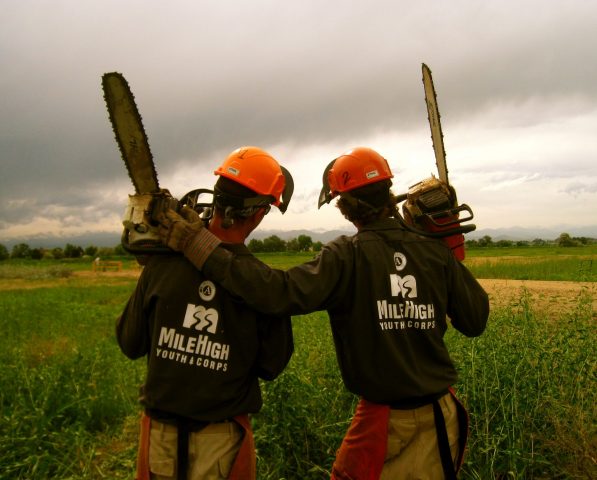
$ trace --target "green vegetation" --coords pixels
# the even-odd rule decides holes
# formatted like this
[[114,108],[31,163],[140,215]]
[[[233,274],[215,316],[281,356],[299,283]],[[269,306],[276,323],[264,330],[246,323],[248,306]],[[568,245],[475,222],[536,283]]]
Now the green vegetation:
[[[0,402],[2,413],[0,420],[0,457],[2,461],[1,478],[30,479],[71,478],[99,478],[101,470],[116,462],[117,468],[129,473],[133,468],[135,451],[134,440],[112,452],[111,442],[122,435],[123,427],[137,408],[135,386],[141,383],[143,364],[129,362],[119,353],[113,334],[115,317],[130,293],[134,282],[127,286],[115,287],[31,289],[0,292],[0,323],[3,334],[0,343],[0,357],[3,367],[0,371]],[[106,477],[117,478],[110,471]],[[102,466],[93,466],[100,459]]]
[[597,281],[597,244],[590,245],[569,247],[548,246],[528,247],[513,247],[509,248],[491,247],[467,250],[467,256],[464,262],[477,278],[497,278],[523,280],[584,281]]
[[[75,272],[92,270],[92,260],[94,259],[87,257],[72,259],[62,259],[58,261],[51,259],[34,260],[30,259],[11,259],[0,263],[0,279],[33,279],[50,278],[69,277]],[[121,261],[123,270],[137,269],[137,261],[132,257],[126,257],[111,257],[116,260]]]
[[467,405],[471,416],[471,435],[468,455],[462,477],[479,479],[492,478],[546,478],[553,479],[594,478],[597,473],[595,458],[597,447],[595,443],[597,412],[597,392],[595,388],[597,377],[597,336],[592,308],[592,297],[587,290],[581,295],[573,309],[555,318],[546,320],[536,317],[527,293],[523,289],[518,299],[509,306],[492,312],[487,331],[480,337],[471,341],[452,331],[448,332],[447,342],[460,372],[461,378],[457,389]]
[[[34,270],[65,268],[72,272],[91,268],[89,259],[63,261],[9,260],[0,264],[0,279],[26,278],[30,287],[44,284],[45,288],[0,290],[0,359],[5,367],[0,372],[0,437],[1,479],[98,478],[133,479],[137,441],[138,387],[143,381],[145,360],[130,361],[119,352],[114,336],[114,323],[135,284],[133,279],[98,285],[82,277],[67,278],[68,286],[59,282],[47,289],[47,278]],[[585,289],[572,308],[546,319],[536,314],[529,295],[522,289],[511,304],[493,310],[487,332],[477,339],[466,339],[451,329],[446,338],[461,376],[457,391],[469,408],[472,422],[469,450],[461,479],[511,478],[596,478],[597,334],[590,290]],[[296,351],[287,370],[274,382],[264,383],[264,409],[253,418],[258,454],[259,480],[328,479],[334,455],[351,418],[357,400],[343,388],[337,367],[326,313],[320,312],[293,319]],[[474,254],[480,249],[470,250],[467,261],[491,278],[501,275],[502,262],[515,264],[516,257],[500,255],[500,260]],[[532,274],[546,276],[565,269],[565,280],[581,280],[573,267],[564,268],[569,256],[553,253],[532,255],[532,265],[552,261],[556,266]],[[289,254],[260,254],[263,261],[282,269],[313,258],[312,252]],[[582,255],[576,257],[576,263],[596,254],[580,246]],[[526,270],[532,267],[508,266],[505,273]],[[12,268],[21,271],[16,278],[5,273]],[[129,258],[124,268],[136,268]]]
[[485,257],[509,257],[516,256],[533,257],[586,256],[597,255],[597,244],[569,247],[560,247],[556,245],[532,246],[512,246],[508,248],[492,246],[481,248],[473,248],[465,250],[468,258]]
[[[597,281],[597,245],[565,249],[557,247],[496,248],[474,249],[467,251],[467,256],[464,262],[477,278],[505,278],[522,280],[591,281]],[[294,252],[292,253],[260,253],[255,255],[264,262],[276,268],[286,269],[310,260],[316,254],[312,252]]]
[[506,257],[469,259],[464,261],[477,278],[494,278],[524,280],[579,281],[597,281],[597,255],[591,256],[534,257]]

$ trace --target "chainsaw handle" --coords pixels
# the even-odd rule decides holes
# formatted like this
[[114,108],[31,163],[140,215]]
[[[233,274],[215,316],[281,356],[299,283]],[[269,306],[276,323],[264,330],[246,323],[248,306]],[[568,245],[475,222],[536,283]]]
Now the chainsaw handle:
[[452,235],[469,233],[476,229],[476,224],[471,224],[457,227],[452,229],[435,232],[430,232],[418,229],[405,223],[403,223],[406,229],[422,236],[433,238],[444,238]]
[[[436,238],[441,239],[453,235],[470,233],[476,229],[476,224],[460,225],[454,228],[443,230],[433,232],[419,229],[405,222],[404,218],[399,215],[395,217],[405,229],[419,235],[431,238]],[[450,224],[445,224],[442,226],[449,225]],[[464,220],[472,218],[470,217]]]
[[131,246],[128,240],[128,230],[124,228],[121,238],[121,244],[125,251],[131,254],[136,255],[166,254],[175,254],[178,253],[163,244],[157,243]]
[[[430,213],[425,213],[424,216],[430,220],[432,224],[438,227],[442,227],[461,223],[472,220],[474,216],[471,208],[467,204],[463,204],[459,206],[448,210],[438,212]],[[453,217],[453,220],[443,223],[436,222],[435,219],[447,217]],[[459,218],[459,214],[464,211],[468,213],[468,216],[464,218]]]

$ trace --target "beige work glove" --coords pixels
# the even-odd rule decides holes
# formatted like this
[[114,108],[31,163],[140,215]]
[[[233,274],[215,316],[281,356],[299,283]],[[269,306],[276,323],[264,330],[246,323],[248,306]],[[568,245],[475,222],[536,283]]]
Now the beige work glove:
[[[201,269],[206,260],[215,249],[221,242],[218,238],[206,229],[196,213],[190,209],[182,209],[183,217],[173,210],[169,209],[164,213],[160,215],[159,220],[160,225],[158,230],[161,241],[174,251],[181,252],[199,269]],[[188,221],[185,217],[191,220],[197,218],[197,221]]]

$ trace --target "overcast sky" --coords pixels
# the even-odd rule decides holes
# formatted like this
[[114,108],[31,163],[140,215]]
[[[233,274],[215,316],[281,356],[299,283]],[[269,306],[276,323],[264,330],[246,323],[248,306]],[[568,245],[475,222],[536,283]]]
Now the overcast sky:
[[473,207],[477,228],[575,226],[597,225],[597,2],[590,0],[413,1],[266,0],[190,1],[126,0],[2,0],[0,8],[0,241],[56,234],[67,236],[92,231],[121,232],[121,217],[132,189],[113,136],[101,90],[101,74],[112,71],[124,73],[135,95],[158,170],[160,185],[179,197],[193,188],[213,186],[213,171],[230,152],[241,145],[258,145],[273,154],[294,175],[295,193],[285,216],[274,208],[260,228],[290,230],[300,228],[328,230],[348,226],[334,206],[316,207],[323,168],[340,153],[360,144],[374,148],[388,159],[394,174],[394,190],[399,193],[436,171],[421,82],[421,63],[426,62],[432,70],[441,114],[450,178],[461,201]]

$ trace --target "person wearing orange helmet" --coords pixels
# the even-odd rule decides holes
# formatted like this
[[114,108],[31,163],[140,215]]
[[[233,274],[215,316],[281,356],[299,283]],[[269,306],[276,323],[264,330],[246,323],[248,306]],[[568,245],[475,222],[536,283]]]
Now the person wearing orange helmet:
[[[272,380],[285,368],[294,350],[290,315],[271,316],[256,311],[198,272],[184,256],[173,253],[149,256],[134,291],[117,323],[117,337],[120,348],[131,359],[147,356],[147,374],[139,399],[144,408],[137,466],[137,479],[179,479],[200,480],[208,478],[255,479],[256,463],[253,436],[248,414],[260,411],[262,401],[259,379]],[[236,256],[246,257],[250,265],[255,262],[244,243],[247,237],[258,225],[274,204],[284,213],[292,195],[292,177],[270,154],[256,147],[243,147],[232,152],[215,172],[218,178],[214,186],[212,212],[205,229],[217,235],[223,247]],[[197,220],[197,214],[187,210],[184,216]]]
[[[484,331],[489,313],[488,295],[445,242],[421,235],[408,228],[398,212],[399,199],[391,191],[393,175],[386,159],[370,148],[360,147],[347,151],[329,164],[325,170],[318,207],[336,198],[339,211],[358,228],[356,235],[340,237],[327,244],[315,259],[283,272],[264,265],[249,269],[247,261],[218,246],[218,239],[201,228],[189,234],[174,211],[168,211],[161,221],[161,238],[169,247],[183,252],[202,273],[259,310],[274,315],[298,315],[320,310],[328,312],[342,378],[347,389],[360,397],[352,422],[337,453],[331,475],[336,480],[413,478],[428,479],[454,478],[462,461],[467,433],[466,413],[455,397],[452,386],[457,380],[457,373],[443,339],[449,323],[466,337],[478,336]],[[202,244],[199,250],[187,248],[191,244]]]

